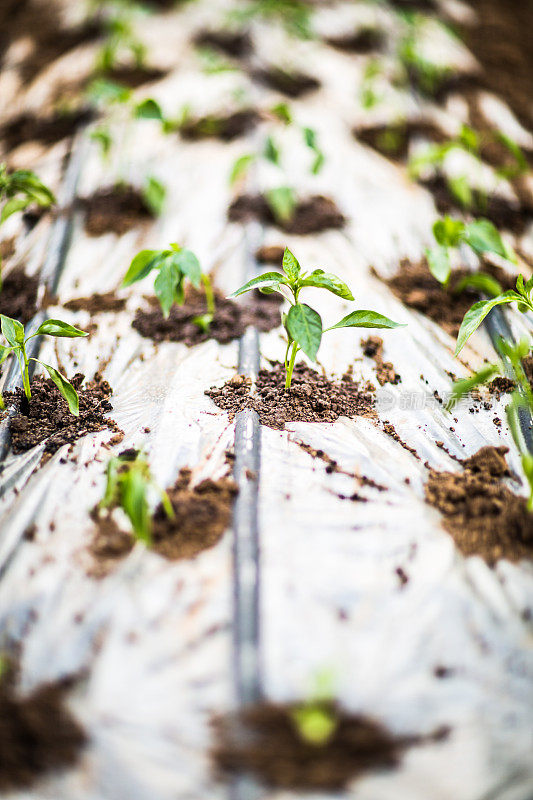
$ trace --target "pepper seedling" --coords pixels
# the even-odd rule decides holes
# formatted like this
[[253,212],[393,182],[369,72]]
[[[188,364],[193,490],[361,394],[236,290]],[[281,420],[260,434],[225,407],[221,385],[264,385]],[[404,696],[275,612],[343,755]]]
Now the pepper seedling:
[[170,249],[156,250],[142,250],[133,259],[124,278],[122,285],[125,287],[143,279],[153,270],[157,270],[157,275],[154,281],[154,290],[160,304],[164,317],[168,318],[172,304],[183,305],[185,297],[185,283],[187,278],[197,290],[203,284],[206,299],[207,313],[194,318],[193,322],[204,331],[208,331],[215,313],[215,297],[209,276],[202,272],[198,259],[192,251],[182,248],[176,243],[171,243]]
[[335,275],[320,269],[316,269],[309,273],[303,272],[297,259],[287,247],[283,257],[283,272],[268,272],[253,278],[230,295],[234,297],[256,289],[268,294],[278,291],[291,305],[289,312],[281,317],[287,338],[287,345],[284,362],[286,375],[285,388],[290,389],[296,356],[301,349],[311,360],[315,361],[321,342],[323,333],[333,330],[346,327],[391,329],[405,326],[395,322],[377,312],[366,310],[357,310],[350,313],[333,326],[323,329],[321,315],[308,305],[300,303],[299,296],[302,289],[312,287],[324,289],[346,300],[353,301],[354,297],[346,284]]
[[170,519],[174,518],[175,514],[167,493],[159,487],[152,477],[148,462],[136,452],[132,455],[126,454],[111,458],[108,464],[106,472],[106,486],[104,495],[98,506],[99,510],[121,507],[130,520],[135,538],[143,542],[148,546],[152,543],[150,507],[148,498],[151,491],[155,490],[158,494],[165,512]]
[[[57,319],[46,319],[33,334],[26,336],[24,325],[18,321],[0,314],[1,332],[9,346],[0,345],[0,365],[4,362],[9,355],[14,354],[20,367],[25,395],[28,401],[32,400],[29,373],[29,362],[34,361],[44,367],[66,401],[70,411],[75,416],[79,416],[79,398],[77,392],[67,379],[57,370],[51,366],[33,357],[28,357],[26,347],[28,342],[35,337],[46,335],[61,338],[87,337],[87,333]],[[0,393],[0,410],[5,410],[5,404]]]
[[[43,208],[47,208],[55,202],[54,194],[38,177],[35,173],[29,170],[17,170],[9,173],[5,163],[0,163],[0,202],[2,206],[0,214],[0,226],[14,213],[25,210],[28,206],[34,203]],[[0,291],[2,287],[2,261],[0,255]]]
[[[533,511],[533,456],[529,451],[523,436],[520,417],[525,411],[530,419],[533,414],[533,393],[522,362],[531,353],[531,342],[526,338],[521,339],[518,343],[507,341],[500,337],[496,345],[499,358],[498,363],[484,365],[481,370],[469,377],[455,382],[446,409],[451,410],[457,402],[475,388],[486,384],[496,376],[506,374],[507,364],[518,388],[512,394],[506,409],[506,414],[513,439],[521,457],[523,470],[530,487],[528,509]],[[459,354],[468,340],[494,307],[516,303],[520,313],[533,313],[533,277],[526,281],[520,273],[517,279],[515,290],[509,290],[489,299],[477,302],[465,313],[458,335],[455,356]]]
[[[493,253],[516,264],[516,256],[513,250],[506,245],[497,229],[489,220],[482,218],[477,219],[469,223],[454,219],[449,216],[445,216],[435,222],[433,226],[433,234],[437,243],[434,247],[426,249],[426,255],[430,272],[444,287],[448,286],[451,274],[450,250],[454,250],[464,243],[478,256],[487,253]],[[501,291],[501,286],[493,277],[482,272],[477,272],[464,277],[454,289],[458,293],[469,287],[483,291],[491,295],[498,295]]]

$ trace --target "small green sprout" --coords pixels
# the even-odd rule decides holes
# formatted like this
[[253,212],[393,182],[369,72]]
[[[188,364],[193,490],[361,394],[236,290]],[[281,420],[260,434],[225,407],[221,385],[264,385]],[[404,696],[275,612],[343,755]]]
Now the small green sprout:
[[380,59],[372,58],[367,64],[363,73],[363,77],[359,93],[359,100],[363,109],[370,110],[379,104],[383,100],[383,95],[379,93],[376,88],[377,83],[377,79],[382,75],[383,69]]
[[[35,337],[44,335],[69,338],[86,337],[88,334],[58,319],[46,319],[33,334],[26,336],[24,326],[19,321],[0,314],[1,328],[1,333],[8,343],[7,347],[0,344],[0,365],[4,362],[9,355],[14,354],[17,359],[22,377],[24,390],[27,400],[31,401],[31,393],[29,373],[29,360],[40,364],[44,367],[66,401],[70,411],[75,416],[79,416],[79,401],[78,394],[70,383],[59,371],[47,364],[37,359],[28,357],[26,347],[27,343]],[[0,394],[0,410],[5,410],[5,402]]]
[[[5,164],[0,162],[0,203],[1,207],[0,218],[0,226],[13,214],[24,210],[33,203],[43,208],[47,208],[55,202],[55,197],[51,190],[43,184],[41,180],[31,170],[17,170],[9,173]],[[0,256],[0,291],[2,286],[1,268],[2,264]]]
[[162,212],[166,197],[166,187],[160,180],[151,175],[146,179],[142,192],[143,199],[154,216],[159,216]]
[[311,166],[311,174],[316,175],[320,172],[325,161],[325,155],[318,145],[318,141],[316,131],[308,127],[304,127],[303,130],[304,141],[306,145],[314,154],[314,159]]
[[112,458],[108,463],[106,475],[107,479],[104,495],[98,506],[98,510],[105,509],[122,508],[130,520],[135,537],[149,546],[152,542],[151,529],[151,520],[148,496],[150,491],[154,490],[159,494],[163,508],[170,519],[174,518],[175,514],[167,493],[158,486],[152,478],[148,462],[137,453],[133,455],[127,454]]
[[281,186],[265,191],[265,197],[266,201],[276,221],[281,224],[289,223],[292,218],[297,205],[297,198],[294,188],[287,186]]
[[298,704],[291,711],[291,719],[297,730],[298,734],[303,741],[316,747],[325,746],[332,738],[338,726],[338,716],[333,699],[333,675],[328,671],[322,671],[316,676],[315,685],[310,697],[306,702]]
[[97,72],[111,72],[120,65],[124,56],[129,54],[133,59],[136,68],[140,68],[144,66],[147,51],[145,45],[139,40],[134,31],[132,23],[128,18],[126,9],[125,13],[117,13],[117,15],[106,20],[106,38],[97,55]]
[[163,315],[168,318],[172,304],[182,305],[185,298],[185,283],[187,278],[197,290],[203,284],[206,298],[207,310],[206,314],[194,318],[193,322],[204,331],[208,330],[215,314],[215,299],[209,276],[202,272],[198,259],[192,251],[181,248],[177,243],[171,243],[170,249],[158,250],[142,250],[133,259],[124,278],[122,286],[126,287],[146,277],[153,270],[157,270],[157,275],[154,282],[154,290],[160,304]]
[[346,300],[353,301],[353,296],[347,285],[335,275],[320,269],[316,269],[309,273],[303,272],[298,261],[287,247],[283,259],[283,272],[268,272],[253,278],[230,295],[234,297],[258,289],[267,294],[278,292],[291,303],[290,311],[281,318],[287,337],[287,346],[285,355],[286,389],[290,389],[296,356],[300,349],[314,362],[324,333],[335,329],[348,327],[365,328],[395,328],[403,326],[374,311],[364,310],[353,311],[331,327],[323,329],[322,320],[318,312],[306,304],[300,303],[299,296],[302,289],[309,287],[322,288]]
[[311,37],[310,10],[307,4],[301,0],[252,0],[244,6],[231,11],[229,15],[229,19],[241,25],[248,23],[258,18],[281,22],[289,33],[301,38],[306,39]]
[[[478,256],[487,253],[493,253],[516,264],[516,254],[506,245],[496,227],[488,219],[480,218],[468,223],[458,220],[446,215],[434,223],[433,232],[437,245],[426,250],[426,255],[429,268],[433,276],[444,286],[448,285],[451,274],[450,249],[457,249],[461,244],[465,244]],[[469,286],[493,294],[502,290],[492,276],[486,276],[482,273],[475,273],[462,281],[460,291]]]

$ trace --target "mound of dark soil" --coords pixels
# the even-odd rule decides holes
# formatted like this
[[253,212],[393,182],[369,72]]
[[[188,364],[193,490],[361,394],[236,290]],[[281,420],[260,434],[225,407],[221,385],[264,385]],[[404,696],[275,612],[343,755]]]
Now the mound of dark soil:
[[79,205],[85,210],[85,230],[91,236],[98,236],[111,232],[121,235],[134,228],[153,219],[153,213],[138,190],[130,186],[115,185],[115,186],[102,188],[90,196],[79,200]]
[[21,387],[12,392],[5,392],[6,404],[14,403],[16,411],[10,423],[12,449],[15,454],[25,451],[46,440],[45,453],[48,458],[64,444],[72,444],[87,433],[101,431],[107,428],[118,433],[119,429],[114,421],[104,415],[113,409],[109,399],[112,393],[110,385],[97,373],[93,379],[82,386],[84,376],[78,373],[69,379],[79,395],[80,414],[78,418],[70,413],[67,404],[51,379],[38,376],[31,383],[32,399],[28,402]]
[[244,709],[240,714],[214,718],[213,723],[216,741],[212,754],[217,771],[227,777],[237,773],[250,773],[262,783],[272,787],[299,791],[342,791],[353,778],[368,770],[397,767],[403,749],[413,743],[413,739],[396,737],[378,722],[361,715],[350,714],[332,705],[338,722],[334,733],[326,743],[316,745],[307,741],[300,735],[292,716],[295,706],[264,703]]
[[303,421],[310,422],[334,422],[341,416],[353,417],[358,416],[375,417],[373,388],[369,383],[362,388],[346,373],[338,383],[329,380],[301,362],[295,365],[290,389],[285,390],[285,368],[275,361],[271,370],[261,369],[258,375],[255,394],[251,392],[251,380],[241,375],[236,375],[221,388],[213,387],[205,392],[217,405],[229,413],[231,420],[236,413],[246,409],[254,409],[258,414],[261,423],[275,429],[282,430],[287,422]]
[[526,499],[516,495],[501,481],[510,474],[504,455],[509,451],[507,447],[484,447],[471,457],[462,461],[463,471],[459,473],[431,471],[425,489],[426,501],[442,513],[444,527],[452,536],[457,546],[465,556],[480,555],[491,566],[502,558],[515,562],[533,556],[533,514],[527,510]]
[[145,337],[158,341],[181,341],[190,347],[213,338],[223,345],[241,337],[248,326],[252,325],[261,331],[266,332],[281,325],[280,305],[283,299],[276,295],[265,295],[258,292],[249,295],[245,303],[239,303],[225,297],[219,292],[215,291],[215,314],[208,331],[204,330],[194,322],[194,318],[205,314],[207,310],[204,293],[191,288],[187,291],[185,305],[172,307],[168,318],[163,317],[157,298],[148,298],[151,305],[150,311],[138,310],[132,325]]
[[165,77],[168,71],[153,67],[147,67],[127,66],[125,65],[108,70],[102,75],[105,79],[129,88],[134,89],[145,84],[155,82]]
[[253,79],[262,84],[289,97],[294,98],[301,97],[314,91],[320,87],[320,82],[315,78],[309,75],[298,72],[288,72],[282,69],[275,67],[268,67],[270,68],[257,69],[252,72]]
[[18,320],[24,324],[30,321],[37,311],[37,295],[39,284],[37,276],[29,276],[21,269],[17,269],[12,271],[4,277],[0,295],[0,313]]
[[361,339],[361,345],[364,355],[374,360],[376,366],[375,369],[377,380],[382,387],[385,383],[397,384],[401,382],[401,376],[396,372],[392,363],[384,361],[383,356],[383,340],[377,336],[371,336],[366,339]]
[[29,694],[21,697],[17,692],[13,675],[9,673],[0,678],[0,789],[1,793],[30,788],[44,773],[69,767],[76,763],[81,749],[86,742],[86,735],[65,706],[65,697],[68,686],[66,682],[43,684]]
[[94,112],[89,109],[80,109],[63,113],[55,113],[49,116],[40,117],[26,112],[18,116],[0,127],[0,138],[4,143],[8,151],[28,142],[33,141],[48,145],[53,144],[63,139],[74,135],[79,128],[94,119]]
[[416,120],[386,125],[382,124],[353,129],[353,136],[359,141],[371,147],[389,159],[402,162],[407,159],[411,142],[417,137],[435,143],[443,142],[446,138],[442,130],[432,122],[424,120]]
[[255,254],[255,257],[258,262],[262,264],[271,264],[276,266],[281,270],[284,252],[285,247],[274,245],[272,246],[263,246],[258,249]]
[[199,140],[207,138],[216,138],[222,141],[231,141],[250,132],[260,122],[260,115],[253,109],[245,109],[226,116],[209,116],[186,122],[180,129],[180,135],[186,140]]
[[232,222],[244,222],[251,219],[256,219],[267,225],[274,225],[289,233],[304,235],[320,232],[329,229],[339,229],[345,225],[346,219],[340,211],[332,199],[319,195],[315,195],[298,203],[291,220],[284,222],[277,220],[265,198],[261,195],[241,195],[234,200],[228,209],[228,219]]
[[386,42],[386,37],[384,31],[373,27],[366,27],[349,34],[327,37],[326,42],[334,48],[350,53],[366,54],[383,50]]
[[[431,274],[425,259],[414,263],[407,259],[401,259],[399,272],[391,278],[385,281],[397,297],[408,306],[421,312],[438,324],[453,337],[457,336],[464,314],[479,297],[475,292],[468,290],[455,295],[453,289],[462,278],[469,273],[463,269],[457,270],[452,273],[449,290],[445,289]],[[500,268],[485,261],[481,268],[497,279],[505,290],[514,288],[517,279]]]
[[206,47],[218,50],[231,57],[236,58],[243,58],[249,55],[252,50],[252,44],[250,36],[247,32],[235,32],[227,30],[205,30],[199,32],[194,40],[196,45],[202,47]]
[[92,314],[106,312],[118,312],[124,310],[126,303],[126,298],[119,297],[112,291],[103,294],[97,293],[90,296],[75,298],[63,303],[63,307],[72,311],[87,310]]

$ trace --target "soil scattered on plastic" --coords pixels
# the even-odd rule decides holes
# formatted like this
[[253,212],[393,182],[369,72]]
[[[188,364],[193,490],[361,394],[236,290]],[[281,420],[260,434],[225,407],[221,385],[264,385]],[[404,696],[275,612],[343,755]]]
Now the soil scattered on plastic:
[[[182,468],[175,485],[166,490],[175,514],[174,519],[169,519],[161,504],[155,510],[152,522],[152,542],[150,549],[170,560],[189,559],[217,544],[231,523],[233,504],[238,490],[234,481],[227,476],[216,480],[206,479],[193,486],[191,469]],[[133,534],[121,530],[110,514],[99,514],[96,510],[91,514],[96,526],[94,539],[90,547],[93,563],[89,571],[91,577],[103,577],[111,572],[119,560],[125,557],[135,545]]]
[[30,788],[44,773],[70,767],[76,763],[81,749],[86,742],[86,737],[81,727],[71,715],[65,704],[68,681],[42,684],[28,694],[20,695],[17,691],[14,670],[9,669],[0,679],[0,789],[1,793]]
[[130,186],[113,186],[100,189],[90,196],[80,199],[79,203],[85,212],[85,231],[91,236],[95,237],[111,232],[121,235],[134,228],[153,219],[154,215],[138,190]]
[[511,476],[505,457],[508,447],[485,447],[469,458],[462,460],[463,472],[442,472],[431,470],[425,489],[426,501],[442,513],[444,527],[452,536],[458,548],[465,556],[480,555],[491,567],[501,558],[515,562],[533,557],[533,516],[527,509],[527,499],[515,494],[503,484],[503,479]]
[[[406,305],[419,311],[442,327],[451,336],[456,337],[465,313],[479,297],[474,291],[468,289],[456,295],[453,289],[462,278],[470,273],[464,269],[454,270],[447,290],[430,273],[426,259],[414,263],[407,259],[401,259],[399,271],[385,282],[397,297]],[[500,268],[485,261],[482,266],[483,271],[487,272],[497,279],[505,290],[514,288],[516,278]]]
[[205,47],[214,49],[223,52],[224,54],[234,58],[243,58],[249,55],[252,50],[252,43],[249,34],[245,32],[236,32],[225,30],[205,30],[200,32],[195,38],[195,44],[200,47]]
[[370,382],[361,387],[347,372],[339,382],[332,381],[301,362],[295,365],[290,389],[285,389],[285,368],[280,362],[273,362],[271,370],[261,369],[258,375],[255,394],[251,394],[251,380],[241,375],[236,375],[221,387],[213,387],[205,392],[216,405],[229,413],[230,419],[237,413],[247,408],[253,409],[258,413],[261,424],[281,431],[287,422],[303,421],[308,422],[333,422],[342,416],[352,417],[361,416],[374,418],[374,388]]
[[346,219],[333,200],[322,195],[314,195],[298,203],[290,220],[283,222],[275,217],[266,199],[261,195],[241,195],[234,200],[228,209],[228,219],[232,222],[244,222],[254,218],[267,225],[274,225],[289,233],[304,235],[321,232],[328,229],[339,229],[345,226]]
[[446,138],[444,132],[436,125],[430,121],[422,120],[414,120],[391,124],[382,124],[357,128],[353,130],[354,137],[360,142],[369,146],[384,156],[392,160],[402,162],[408,158],[411,142],[417,137],[433,143],[442,143]]
[[51,145],[63,139],[74,135],[78,128],[91,120],[94,116],[94,112],[89,109],[79,109],[79,110],[60,113],[56,112],[49,116],[36,116],[29,113],[23,113],[0,127],[0,138],[9,150],[14,149],[20,145],[29,142],[37,142],[47,145]]
[[326,38],[326,42],[331,46],[344,52],[361,54],[365,54],[382,51],[386,42],[386,37],[383,31],[374,27],[363,27],[355,32]]
[[84,376],[78,373],[69,379],[79,395],[80,416],[76,417],[70,413],[66,402],[51,379],[39,375],[31,381],[32,399],[28,402],[21,386],[13,392],[5,392],[6,405],[14,404],[16,411],[10,422],[12,451],[17,454],[30,449],[41,442],[45,441],[44,461],[48,460],[63,444],[72,444],[88,433],[100,431],[108,429],[117,433],[122,433],[114,421],[104,415],[113,409],[109,399],[112,393],[110,385],[98,372],[94,378],[83,385]]
[[249,295],[245,302],[237,302],[227,298],[215,289],[215,315],[207,331],[194,322],[195,318],[206,314],[207,308],[204,293],[191,287],[187,289],[185,303],[181,306],[173,305],[167,319],[163,316],[157,299],[153,297],[146,298],[151,307],[147,310],[138,310],[132,325],[143,336],[158,341],[181,341],[190,347],[213,338],[223,345],[241,337],[248,326],[252,325],[262,332],[267,332],[281,325],[280,305],[284,301],[277,295],[266,295],[256,292]]
[[39,282],[36,276],[29,276],[21,269],[16,269],[5,275],[0,293],[0,313],[10,317],[16,319],[25,324],[31,320],[37,311],[37,295],[39,286]]
[[386,383],[394,384],[395,385],[401,382],[401,376],[396,372],[392,363],[384,361],[383,356],[383,340],[377,336],[371,336],[366,339],[361,339],[361,345],[364,355],[374,360],[376,367],[375,366],[376,377],[381,387]]
[[253,109],[244,109],[225,116],[208,116],[195,120],[188,121],[179,128],[180,135],[187,140],[200,140],[208,138],[216,138],[222,141],[228,142],[247,134],[256,127],[260,120],[260,115]]
[[320,87],[320,82],[315,78],[309,75],[299,72],[288,72],[282,69],[275,67],[257,69],[252,72],[253,79],[262,84],[289,97],[294,98],[301,97],[314,91]]
[[217,772],[226,777],[242,772],[252,774],[267,786],[288,790],[341,791],[349,782],[362,773],[372,769],[393,768],[399,764],[402,750],[414,742],[412,738],[395,736],[380,723],[364,716],[349,713],[329,703],[328,710],[335,714],[337,725],[330,739],[322,745],[311,744],[300,735],[292,714],[297,706],[265,703],[243,709],[239,714],[215,717],[212,722],[216,743],[211,753]]
[[92,314],[106,312],[119,312],[125,309],[126,303],[126,298],[119,297],[112,291],[104,293],[95,293],[90,296],[75,298],[63,303],[63,307],[69,310],[74,311],[86,310]]

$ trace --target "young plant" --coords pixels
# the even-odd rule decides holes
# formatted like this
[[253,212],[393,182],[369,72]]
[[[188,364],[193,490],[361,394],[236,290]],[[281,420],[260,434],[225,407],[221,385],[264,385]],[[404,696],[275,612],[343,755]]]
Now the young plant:
[[334,702],[333,677],[329,671],[321,671],[315,678],[315,686],[308,700],[295,706],[291,711],[291,719],[300,737],[303,741],[316,747],[325,746],[332,738],[338,726],[338,716]]
[[[14,354],[17,360],[22,377],[24,390],[27,400],[31,401],[31,391],[29,373],[29,362],[33,361],[40,364],[44,367],[66,401],[70,411],[75,416],[79,416],[79,397],[73,386],[60,372],[51,366],[37,359],[27,355],[27,344],[33,338],[44,335],[69,338],[86,337],[88,334],[58,319],[46,319],[33,334],[26,336],[24,327],[19,321],[0,314],[1,332],[7,342],[7,346],[0,345],[0,365],[4,362],[9,355]],[[0,410],[5,410],[5,404],[0,393]]]
[[136,68],[142,68],[145,62],[146,54],[146,47],[135,34],[131,20],[128,16],[127,9],[106,20],[106,38],[97,55],[97,71],[107,73],[120,66],[125,55],[130,55],[133,59]]
[[[448,286],[451,274],[450,250],[457,249],[460,245],[465,244],[478,256],[487,253],[492,253],[508,260],[516,264],[516,255],[504,242],[496,227],[487,219],[481,218],[468,223],[454,219],[447,215],[433,223],[433,232],[437,245],[426,250],[426,255],[429,268],[432,274],[444,287]],[[502,291],[498,282],[491,276],[481,272],[477,272],[465,277],[455,288],[456,293],[462,291],[466,288],[474,288],[492,295],[497,295]]]
[[[527,419],[530,426],[533,415],[533,393],[523,366],[523,359],[531,354],[531,341],[524,337],[517,343],[500,338],[496,345],[499,358],[498,363],[486,365],[472,376],[454,383],[451,396],[447,405],[448,411],[462,398],[478,386],[485,385],[497,375],[512,375],[517,388],[512,394],[506,409],[506,414],[513,439],[521,457],[523,470],[530,487],[528,506],[529,510],[533,510],[533,456],[525,439],[521,423],[521,418]],[[458,334],[455,355],[459,354],[468,340],[494,307],[516,303],[520,313],[533,313],[533,277],[526,282],[520,273],[517,279],[515,290],[509,290],[489,299],[477,302],[466,312]]]
[[231,11],[229,15],[230,21],[234,21],[241,25],[246,24],[260,17],[266,20],[278,21],[282,23],[289,33],[304,39],[311,37],[310,16],[310,10],[307,4],[301,0],[251,0],[245,6]]
[[306,304],[302,304],[299,299],[301,290],[309,287],[322,288],[344,299],[354,301],[353,295],[347,285],[335,275],[320,269],[316,269],[309,273],[303,272],[299,263],[290,250],[286,247],[283,258],[283,273],[275,272],[268,272],[253,278],[230,295],[234,297],[256,289],[268,294],[278,291],[291,305],[289,312],[282,317],[282,322],[286,332],[287,344],[284,363],[286,374],[285,388],[290,389],[296,356],[301,349],[311,360],[315,361],[321,342],[323,333],[340,328],[354,327],[359,328],[393,328],[405,327],[376,312],[367,310],[354,310],[331,327],[323,329],[322,320],[318,312]]
[[152,477],[148,462],[137,453],[133,455],[128,454],[112,458],[109,462],[107,468],[107,480],[104,495],[97,509],[110,509],[121,507],[131,522],[134,536],[147,545],[152,544],[151,529],[151,522],[149,502],[149,493],[154,490],[159,494],[163,508],[169,518],[174,518],[175,514],[167,493],[158,486]]
[[187,278],[197,290],[203,284],[206,299],[207,313],[194,318],[193,322],[204,331],[208,330],[213,319],[215,311],[215,301],[214,294],[209,276],[202,272],[198,259],[192,251],[181,248],[177,243],[171,243],[170,249],[158,250],[142,250],[133,259],[124,278],[122,285],[125,287],[143,279],[154,270],[158,270],[154,283],[154,290],[160,304],[164,317],[168,318],[172,304],[182,305],[185,298],[185,285]]
[[[51,190],[43,184],[41,180],[31,170],[17,170],[9,173],[5,164],[0,162],[0,226],[14,213],[25,210],[28,206],[34,203],[43,208],[47,208],[56,201]],[[0,255],[0,291],[2,287],[2,278],[1,273],[2,263]]]
[[380,104],[383,99],[383,93],[378,91],[378,81],[383,72],[382,64],[380,59],[372,58],[367,64],[363,73],[363,77],[359,93],[359,100],[361,105],[364,110],[369,110]]

